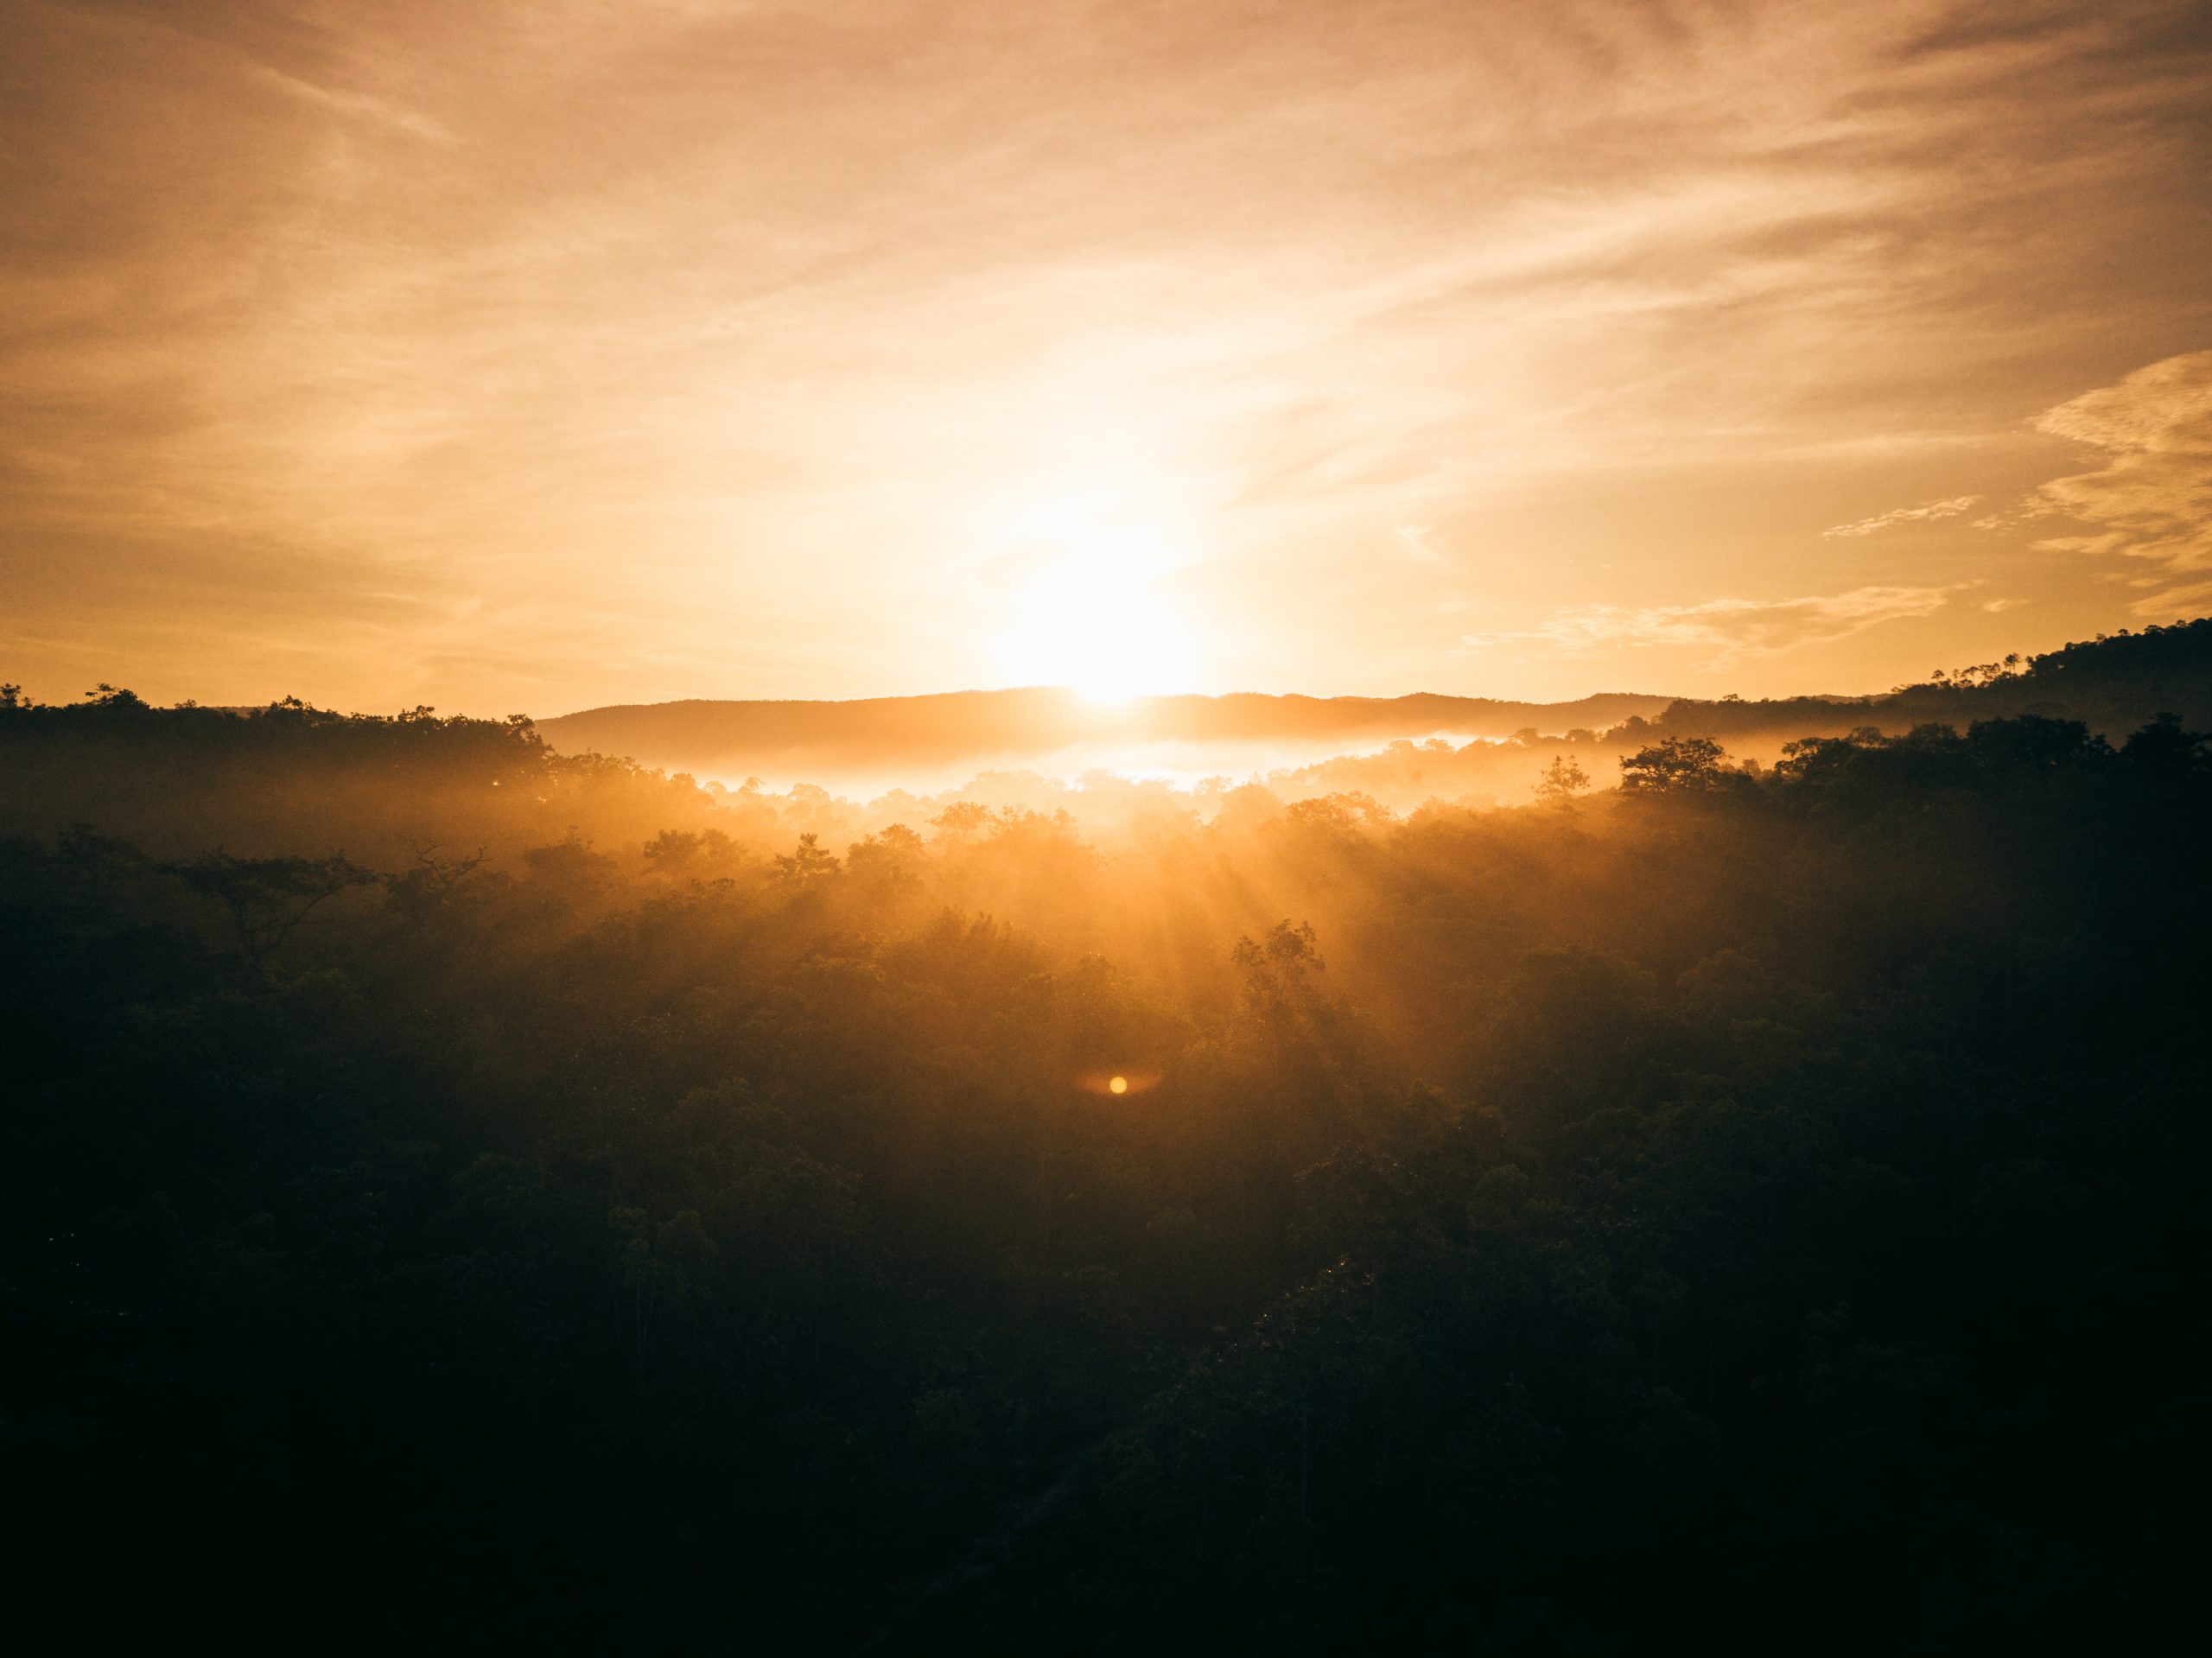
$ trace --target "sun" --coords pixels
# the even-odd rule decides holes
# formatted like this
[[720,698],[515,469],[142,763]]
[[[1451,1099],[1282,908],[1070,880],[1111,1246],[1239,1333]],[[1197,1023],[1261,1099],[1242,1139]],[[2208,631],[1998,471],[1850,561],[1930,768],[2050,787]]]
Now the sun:
[[1014,683],[1065,685],[1094,702],[1190,689],[1197,667],[1193,631],[1166,580],[1186,557],[1169,532],[1076,497],[1041,502],[1023,516],[1021,547],[1007,560],[1011,572],[998,644],[1001,669]]
[[1192,667],[1187,629],[1170,603],[1153,590],[1136,557],[1118,557],[1110,551],[1089,550],[1061,556],[1039,571],[1019,593],[1006,644],[1014,677],[1027,683],[1065,684],[1093,701],[1118,701],[1139,695],[1186,688]]
[[1119,1075],[1110,1077],[1108,1086],[1110,1092],[1117,1096],[1125,1094],[1128,1091],[1129,1084],[1128,1077]]

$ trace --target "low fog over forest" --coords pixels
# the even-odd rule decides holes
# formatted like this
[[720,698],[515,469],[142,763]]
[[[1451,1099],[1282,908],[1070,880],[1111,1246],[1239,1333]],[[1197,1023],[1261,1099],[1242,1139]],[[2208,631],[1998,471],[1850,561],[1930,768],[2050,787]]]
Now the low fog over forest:
[[[1517,755],[1488,753],[1498,742],[1547,742],[1610,765],[1656,735],[1721,737],[1743,758],[1770,763],[1788,741],[1870,727],[1900,735],[1919,724],[2024,714],[2082,719],[2098,732],[2117,736],[2147,707],[2183,712],[2212,707],[2212,685],[2201,639],[2186,627],[2155,628],[2035,657],[1971,665],[1882,696],[1709,702],[1618,693],[1547,705],[1465,697],[1141,696],[1103,702],[1062,689],[1011,690],[847,702],[690,702],[588,710],[538,721],[539,733],[559,751],[626,756],[647,765],[734,785],[757,773],[779,789],[801,780],[866,799],[893,782],[940,790],[988,772],[1002,791],[1023,772],[1071,780],[1097,771],[1196,785],[1207,778],[1258,777],[1295,797],[1364,786],[1402,811],[1438,797],[1455,803],[1510,804],[1527,797],[1526,768]],[[1423,755],[1345,770],[1343,757],[1369,758],[1394,744],[1413,744]]]
[[305,1640],[386,1627],[423,1638],[699,1640],[791,1650],[1605,1650],[1667,1629],[1780,1649],[2124,1642],[2181,1583],[2183,1538],[2164,1519],[2192,1369],[2180,1361],[2204,1100],[2202,945],[2212,915],[2212,622],[2106,638],[1863,699],[1659,703],[1588,727],[1405,741],[1210,782],[1013,769],[912,793],[709,780],[550,745],[528,721],[154,708],[110,687],[66,708],[0,696],[0,1432],[33,1542],[16,1564],[118,1634],[188,1625]]

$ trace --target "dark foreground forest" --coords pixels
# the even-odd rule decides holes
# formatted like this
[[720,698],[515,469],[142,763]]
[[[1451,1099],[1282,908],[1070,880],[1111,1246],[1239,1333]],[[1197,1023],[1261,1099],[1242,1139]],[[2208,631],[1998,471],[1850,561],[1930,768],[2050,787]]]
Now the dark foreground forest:
[[69,709],[0,705],[0,1413],[19,1594],[48,1601],[78,1636],[671,1642],[771,1651],[1443,1651],[2128,1649],[2193,1577],[2196,1183],[2202,1176],[2212,750],[2172,717],[2113,734],[2036,714],[1808,740],[1750,771],[1700,736],[1657,739],[1586,791],[1564,763],[1530,806],[1391,812],[1364,794],[1122,799],[1109,825],[954,800],[849,842],[787,833],[802,807],[547,751],[527,723],[157,708],[110,691]]

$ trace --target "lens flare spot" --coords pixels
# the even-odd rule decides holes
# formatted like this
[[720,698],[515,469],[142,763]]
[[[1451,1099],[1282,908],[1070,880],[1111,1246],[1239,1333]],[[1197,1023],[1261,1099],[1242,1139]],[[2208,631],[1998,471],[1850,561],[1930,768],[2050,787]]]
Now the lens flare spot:
[[1130,1065],[1119,1070],[1109,1070],[1103,1067],[1083,1073],[1074,1079],[1077,1087],[1085,1092],[1102,1098],[1135,1100],[1160,1083],[1161,1075],[1156,1070]]

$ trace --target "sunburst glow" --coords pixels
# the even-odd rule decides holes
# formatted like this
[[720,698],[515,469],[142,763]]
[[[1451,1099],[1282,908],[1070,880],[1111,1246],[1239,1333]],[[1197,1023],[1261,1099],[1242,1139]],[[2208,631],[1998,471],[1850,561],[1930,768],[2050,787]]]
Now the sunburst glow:
[[1015,683],[1065,685],[1096,701],[1116,701],[1137,695],[1191,689],[1199,666],[1195,629],[1172,588],[1172,574],[1189,559],[1185,539],[1160,513],[1141,514],[1122,504],[1132,490],[1092,486],[1046,491],[1018,501],[1001,513],[998,543],[1007,549],[995,563],[1006,579],[1003,620],[998,637],[998,670]]

